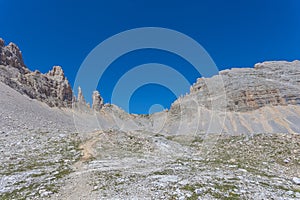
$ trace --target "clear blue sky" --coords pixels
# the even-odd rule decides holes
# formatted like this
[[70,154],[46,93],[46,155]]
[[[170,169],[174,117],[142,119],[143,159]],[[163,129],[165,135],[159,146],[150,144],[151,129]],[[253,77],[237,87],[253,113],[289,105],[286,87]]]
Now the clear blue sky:
[[[255,63],[268,60],[291,60],[300,59],[300,1],[296,0],[254,0],[244,1],[236,0],[220,1],[212,0],[208,1],[194,0],[189,1],[169,0],[161,0],[141,1],[137,0],[101,1],[47,0],[39,1],[29,0],[25,1],[19,0],[0,0],[0,35],[7,43],[11,41],[17,44],[22,51],[25,63],[32,70],[37,69],[45,73],[54,65],[61,65],[71,84],[73,84],[77,70],[89,52],[102,41],[115,34],[133,28],[150,26],[170,28],[181,32],[195,39],[206,49],[220,69],[235,67],[252,67]],[[121,57],[112,64],[104,77],[99,84],[99,89],[105,101],[109,102],[114,85],[123,73],[127,71],[135,65],[150,62],[157,62],[169,65],[177,69],[186,76],[190,83],[194,82],[199,75],[189,68],[189,63],[172,54],[156,50],[140,50]],[[167,88],[153,84],[141,87],[133,95],[130,102],[130,112],[139,113],[147,113],[151,105],[160,104],[167,108],[176,97]],[[123,66],[122,71],[113,66]],[[90,94],[84,94],[88,100]]]

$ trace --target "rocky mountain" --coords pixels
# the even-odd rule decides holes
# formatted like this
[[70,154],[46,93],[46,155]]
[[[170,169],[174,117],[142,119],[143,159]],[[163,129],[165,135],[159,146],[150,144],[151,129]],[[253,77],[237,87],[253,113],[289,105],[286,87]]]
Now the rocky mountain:
[[149,115],[140,115],[128,114],[115,105],[104,104],[100,93],[96,91],[92,94],[93,102],[91,107],[87,104],[80,87],[76,98],[61,67],[55,66],[48,73],[32,72],[24,64],[20,50],[15,44],[11,43],[5,46],[4,41],[0,41],[0,199],[161,199],[300,199],[300,91],[300,62],[273,61],[256,64],[253,68],[243,68],[226,70],[211,78],[199,78],[191,88],[191,93],[177,99],[169,110]]
[[[157,130],[161,130],[171,134],[175,132],[188,132],[197,134],[214,133],[236,134],[245,133],[249,134],[262,133],[276,133],[280,132],[289,133],[300,133],[300,127],[300,61],[287,62],[285,61],[274,61],[255,64],[254,68],[241,68],[222,71],[217,75],[210,78],[199,78],[195,84],[191,87],[191,93],[178,99],[173,103],[169,112],[157,114],[152,118],[154,124],[159,124]],[[166,122],[162,125],[160,121]]]
[[[20,49],[13,43],[9,43],[6,47],[4,41],[4,40],[0,38],[0,81],[8,85],[19,92],[28,96],[33,99],[36,99],[47,104],[52,107],[67,107],[72,108],[72,102],[76,100],[73,96],[73,92],[71,87],[67,79],[64,74],[64,72],[60,66],[54,66],[47,74],[43,74],[37,70],[33,72],[28,69],[24,63]],[[98,111],[102,103],[100,95],[95,94],[93,106]],[[82,104],[84,99],[80,90],[78,102]]]
[[23,61],[21,52],[17,46],[13,43],[10,43],[5,47],[4,42],[1,38],[0,47],[0,74],[1,72],[0,80],[11,87],[19,92],[28,96],[33,99],[36,99],[45,103],[52,107],[70,107],[72,104],[72,90],[70,85],[64,74],[63,69],[59,66],[54,66],[52,70],[45,74],[40,73],[42,72],[37,71],[31,72],[26,66]]
[[[218,102],[218,109],[229,111],[244,112],[258,109],[267,105],[275,106],[300,105],[299,83],[300,77],[300,61],[287,62],[285,61],[274,61],[255,64],[254,68],[235,68],[228,70],[221,71],[219,75],[209,78],[199,78],[196,83],[191,86],[190,94],[183,98],[196,98],[197,104],[206,108],[212,109],[212,101]],[[13,43],[9,43],[6,47],[3,39],[0,39],[0,67],[1,73],[0,80],[21,93],[45,103],[52,107],[72,107],[72,102],[77,101],[73,96],[72,89],[60,66],[55,66],[48,73],[43,74],[38,71],[31,72],[24,63],[20,49]],[[103,100],[98,91],[95,91],[92,95],[93,102],[92,108],[99,111],[103,104]],[[77,103],[86,105],[86,103],[80,88],[78,88],[78,94]]]
[[[228,70],[221,71],[219,75],[208,79],[206,78],[199,78],[195,84],[191,88],[191,96],[196,96],[198,101],[202,105],[210,109],[211,98],[215,97],[222,93],[222,88],[224,91],[225,97],[217,97],[220,98],[226,98],[226,102],[223,109],[230,111],[244,112],[254,110],[269,105],[274,106],[283,105],[281,106],[290,105],[300,105],[300,94],[299,90],[300,86],[300,61],[297,60],[292,62],[278,61],[258,63],[252,68],[235,68]],[[208,84],[220,80],[224,85],[218,89],[209,90]]]

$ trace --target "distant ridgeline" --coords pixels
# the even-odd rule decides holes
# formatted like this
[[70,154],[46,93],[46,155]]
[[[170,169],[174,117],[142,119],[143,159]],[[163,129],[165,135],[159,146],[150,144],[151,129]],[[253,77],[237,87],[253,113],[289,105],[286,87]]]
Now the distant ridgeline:
[[[226,98],[225,103],[218,106],[223,110],[243,112],[257,109],[269,105],[277,106],[280,105],[295,105],[300,104],[300,61],[287,62],[285,61],[274,61],[255,64],[254,68],[241,68],[221,71],[219,75],[209,78],[199,78],[195,84],[191,88],[190,94],[186,95],[183,99],[187,99],[192,97],[197,99],[199,105],[203,106],[209,109],[211,108],[211,101],[220,98]],[[84,98],[81,89],[79,88],[77,100],[73,94],[72,89],[60,66],[55,66],[48,73],[44,74],[38,71],[31,72],[24,63],[21,52],[14,43],[9,43],[6,47],[3,40],[0,37],[0,81],[21,93],[45,103],[52,107],[70,107],[75,106],[79,107],[84,106],[89,107]],[[98,91],[93,92],[93,100],[92,109],[98,111],[103,107],[103,100]],[[210,91],[207,86],[209,82],[213,84],[216,79],[220,80],[220,75],[223,82],[223,86]],[[178,105],[178,99],[172,105],[171,109],[175,110]],[[225,97],[219,95],[222,89],[225,93]]]

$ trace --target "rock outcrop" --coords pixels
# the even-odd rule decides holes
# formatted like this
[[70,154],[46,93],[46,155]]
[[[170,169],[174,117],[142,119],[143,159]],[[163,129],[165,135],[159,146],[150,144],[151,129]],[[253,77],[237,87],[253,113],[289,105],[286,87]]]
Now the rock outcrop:
[[52,107],[54,106],[59,107],[71,107],[73,93],[70,85],[64,74],[63,69],[59,66],[54,66],[52,70],[45,74],[40,73],[42,72],[36,71],[32,72],[26,67],[23,61],[21,52],[15,44],[11,43],[9,45],[5,46],[4,42],[1,38],[0,45],[0,80],[6,84],[19,92],[28,96],[33,99],[36,99],[47,104]]
[[192,86],[190,94],[177,99],[172,105],[168,113],[163,113],[152,118],[157,127],[170,134],[185,132],[194,133],[219,133],[238,134],[245,133],[249,134],[260,133],[300,133],[300,118],[299,114],[300,94],[300,61],[289,62],[283,61],[274,61],[256,64],[254,68],[241,68],[221,71],[219,74],[210,78],[199,78],[197,82]]
[[81,87],[79,87],[78,90],[78,95],[77,102],[81,104],[86,104],[85,98],[84,98]]
[[[9,43],[6,47],[4,40],[0,38],[0,81],[21,93],[26,95],[33,99],[36,99],[47,104],[52,107],[72,107],[72,102],[79,105],[79,103],[81,108],[86,107],[85,110],[91,107],[86,102],[84,98],[82,93],[81,88],[79,88],[77,101],[73,94],[72,89],[64,73],[63,69],[59,66],[54,66],[48,73],[44,74],[38,71],[37,70],[33,72],[28,69],[24,63],[20,49],[13,43]],[[99,111],[103,104],[103,100],[99,93],[93,93],[93,109]]]
[[101,97],[99,92],[98,91],[94,91],[92,95],[92,107],[90,107],[90,104],[86,102],[86,101],[83,94],[81,87],[79,87],[78,89],[78,93],[77,100],[74,96],[73,105],[73,109],[80,111],[86,112],[90,112],[93,110],[97,112],[98,112],[103,108],[104,104],[103,98]]
[[[189,94],[175,101],[171,107],[170,114],[180,112],[180,102],[186,102],[193,101],[198,106],[213,110],[244,112],[255,110],[268,105],[275,106],[296,105],[300,105],[300,61],[287,62],[285,61],[275,61],[255,64],[254,68],[236,68],[222,71],[217,75],[210,78],[199,78],[195,84],[191,88]],[[48,73],[44,74],[38,71],[32,72],[25,66],[20,49],[15,44],[11,43],[5,47],[4,40],[0,39],[0,81],[3,82],[19,92],[37,100],[44,102],[50,106],[61,107],[71,107],[73,105],[84,110],[91,110],[89,105],[85,100],[80,87],[78,90],[78,97],[76,101],[72,89],[60,66],[55,66]],[[94,91],[92,98],[92,109],[98,111],[103,107],[103,100],[98,91]]]
[[[287,62],[285,61],[275,61],[271,62],[265,62],[256,64],[253,68],[233,68],[235,69],[221,71],[218,75],[211,78],[199,78],[195,84],[191,88],[191,94],[186,97],[191,96],[196,97],[200,105],[203,105],[208,108],[211,108],[212,100],[213,98],[215,102],[221,102],[221,98],[225,98],[225,104],[222,105],[221,109],[231,111],[241,111],[241,112],[253,110],[269,105],[276,106],[283,105],[296,105],[300,104],[300,61]],[[219,88],[209,89],[208,85],[215,85],[220,81],[224,83]],[[224,96],[220,96],[223,92]]]
[[17,45],[11,42],[6,47],[4,40],[0,38],[0,65],[7,65],[11,66],[15,68],[21,69],[26,68],[24,64],[21,52]]
[[86,102],[86,101],[83,94],[81,87],[78,87],[78,93],[77,100],[74,96],[73,106],[72,108],[79,111],[90,112],[91,108],[90,110],[90,104]]
[[94,91],[92,97],[93,102],[92,105],[93,110],[97,111],[101,111],[100,110],[104,104],[103,99],[100,95],[101,94],[97,91]]

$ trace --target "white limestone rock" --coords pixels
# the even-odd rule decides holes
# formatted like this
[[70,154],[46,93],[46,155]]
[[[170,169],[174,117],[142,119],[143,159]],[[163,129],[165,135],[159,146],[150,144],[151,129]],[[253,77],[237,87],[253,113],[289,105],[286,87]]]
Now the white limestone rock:
[[100,95],[101,94],[97,91],[94,91],[92,97],[93,102],[92,105],[93,110],[97,111],[101,111],[100,110],[104,104],[103,99]]

